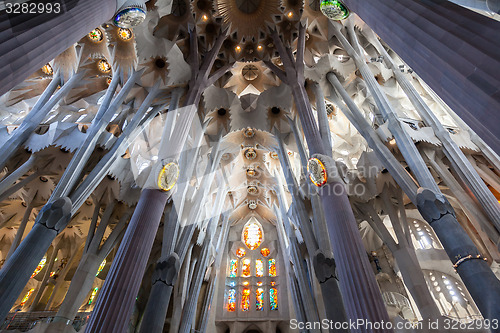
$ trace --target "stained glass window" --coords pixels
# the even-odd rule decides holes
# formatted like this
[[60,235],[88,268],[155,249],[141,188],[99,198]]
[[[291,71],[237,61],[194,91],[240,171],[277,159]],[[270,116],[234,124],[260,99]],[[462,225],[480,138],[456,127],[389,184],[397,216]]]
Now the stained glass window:
[[256,262],[256,277],[263,277],[264,271],[264,264],[262,259],[257,259]]
[[248,288],[244,288],[242,294],[241,306],[243,311],[248,311],[250,308],[250,289]]
[[229,277],[236,277],[238,272],[238,260],[234,259],[233,259],[231,260],[230,260]]
[[270,288],[269,292],[270,298],[270,310],[278,310],[278,292],[276,288]]
[[264,307],[264,292],[263,288],[257,288],[256,293],[256,310],[259,311],[263,311]]
[[227,298],[227,310],[230,312],[234,312],[236,308],[236,293],[235,289],[231,289],[228,291]]
[[269,266],[269,276],[274,277],[276,277],[276,263],[275,259],[270,259],[268,260]]
[[263,282],[262,284],[262,281],[258,281],[257,284],[257,286],[262,286]]
[[46,263],[46,256],[44,256],[35,270],[31,276],[32,279],[34,277],[42,270]]
[[270,254],[270,250],[267,248],[262,248],[261,251],[262,256],[266,257]]
[[90,296],[89,299],[88,303],[89,305],[92,304],[95,298],[99,288],[97,287],[95,287],[92,291]]
[[106,264],[106,259],[104,259],[100,265],[96,274],[96,276],[99,275],[100,272],[102,271]]
[[243,231],[243,240],[245,244],[250,250],[254,250],[258,248],[260,245],[262,241],[263,235],[262,229],[256,221],[254,221],[246,225]]
[[249,286],[249,282],[248,281],[244,281],[243,284],[243,286]]
[[241,257],[245,256],[246,252],[245,249],[241,248],[238,248],[236,252],[236,255],[241,258]]
[[28,292],[23,298],[20,304],[20,306],[23,306],[27,301],[34,291],[34,288],[31,288]]
[[241,276],[244,277],[250,277],[251,274],[250,269],[251,260],[247,258],[246,258],[242,260],[242,272]]

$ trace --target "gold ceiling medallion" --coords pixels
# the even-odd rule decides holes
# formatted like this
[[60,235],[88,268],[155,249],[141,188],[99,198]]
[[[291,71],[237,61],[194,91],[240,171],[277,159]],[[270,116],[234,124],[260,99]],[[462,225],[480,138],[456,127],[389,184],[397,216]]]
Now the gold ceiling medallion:
[[250,200],[248,203],[248,208],[252,210],[256,209],[257,207],[257,202],[254,200]]
[[252,148],[249,148],[245,150],[245,157],[249,160],[253,160],[257,157],[257,153],[256,150]]
[[107,73],[111,72],[111,66],[107,60],[103,59],[102,59],[98,61],[97,66],[99,71],[103,73]]
[[307,165],[307,169],[309,176],[309,177],[313,184],[317,186],[318,187],[320,187],[326,184],[327,180],[327,174],[326,169],[324,165],[319,159],[315,158],[310,158]]
[[249,127],[247,127],[244,132],[244,136],[248,138],[251,138],[255,136],[255,130]]
[[250,195],[258,195],[259,190],[258,190],[257,186],[253,185],[251,185],[247,187],[247,193]]
[[120,28],[117,33],[118,33],[118,37],[123,41],[129,41],[132,37],[132,32],[130,29],[126,28]]
[[270,152],[270,157],[273,159],[278,160],[279,158],[278,153],[276,152]]
[[247,176],[251,177],[255,177],[257,174],[257,173],[254,167],[248,167],[246,171]]
[[47,65],[44,65],[41,69],[43,73],[47,75],[51,75],[53,74],[53,70],[50,64],[45,64]]
[[97,28],[93,30],[88,34],[88,38],[93,42],[96,43],[100,43],[103,39],[103,32],[98,28]]
[[164,191],[168,191],[172,189],[175,185],[178,179],[179,175],[179,168],[176,162],[170,162],[163,166],[158,176],[158,183],[157,181],[158,188]]

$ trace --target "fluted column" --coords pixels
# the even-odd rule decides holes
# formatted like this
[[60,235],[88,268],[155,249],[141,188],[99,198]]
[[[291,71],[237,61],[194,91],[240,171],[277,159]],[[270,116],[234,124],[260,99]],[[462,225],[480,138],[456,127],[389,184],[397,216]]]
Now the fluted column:
[[87,325],[86,332],[124,332],[134,305],[134,300],[137,295],[149,257],[151,249],[166,202],[169,197],[169,193],[153,189],[144,189],[132,217],[108,275],[92,314],[90,321]]
[[487,143],[498,153],[500,152],[500,127],[490,119],[495,119],[500,108],[500,78],[498,74],[500,66],[500,45],[498,41],[499,22],[447,1],[391,0],[372,1],[368,0],[344,0],[343,2],[376,32],[462,119]]
[[[3,10],[0,15],[0,62],[2,66],[0,70],[0,95],[4,94],[54,58],[95,28],[113,17],[117,7],[117,0],[69,0],[56,3],[61,4],[59,13],[27,14],[8,14]],[[54,11],[58,10],[52,2]]]
[[0,300],[0,319],[4,319],[28,281],[31,275],[43,257],[52,242],[59,232],[65,228],[71,217],[71,201],[67,198],[61,198],[45,206],[39,213],[32,230],[5,264],[0,272]]

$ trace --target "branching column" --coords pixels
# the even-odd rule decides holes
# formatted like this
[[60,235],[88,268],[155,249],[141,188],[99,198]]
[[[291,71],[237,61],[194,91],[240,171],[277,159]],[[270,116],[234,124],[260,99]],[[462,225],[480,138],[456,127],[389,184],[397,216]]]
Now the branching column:
[[[8,14],[3,9],[0,15],[0,63],[3,64],[0,73],[0,95],[4,94],[54,58],[93,29],[112,18],[117,8],[117,0],[88,0],[84,1],[70,0],[50,4],[53,11],[49,12],[48,7],[40,14]],[[20,3],[11,2],[12,5]]]
[[498,73],[500,66],[500,45],[498,41],[499,22],[447,1],[433,0],[429,1],[411,0],[383,0],[379,1],[359,0],[344,0],[343,2],[376,32],[462,119],[487,143],[498,153],[500,152],[500,127],[490,119],[495,119],[500,108],[500,77]]
[[[322,187],[319,192],[322,200],[330,238],[339,273],[340,287],[344,299],[347,317],[351,320],[363,319],[374,322],[387,322],[389,318],[365,250],[362,241],[352,209],[343,183],[331,182]],[[301,24],[299,30],[299,35],[296,59],[292,59],[290,50],[286,49],[276,31],[273,32],[273,39],[284,65],[285,73],[272,63],[266,62],[267,66],[284,82],[291,87],[295,102],[311,155],[318,154],[327,155],[320,136],[318,127],[313,117],[312,110],[305,90],[303,73],[304,67],[303,57],[305,38],[305,26]],[[378,330],[382,332],[388,332],[392,330]],[[365,330],[369,332],[374,330]]]

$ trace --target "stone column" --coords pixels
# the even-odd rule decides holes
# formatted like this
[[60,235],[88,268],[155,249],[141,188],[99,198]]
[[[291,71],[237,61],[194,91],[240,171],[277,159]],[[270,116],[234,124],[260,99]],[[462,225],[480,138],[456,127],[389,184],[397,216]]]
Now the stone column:
[[[179,257],[173,252],[169,257],[158,262],[155,268],[152,279],[152,287],[150,295],[143,317],[141,327],[139,332],[146,333],[162,332],[165,324],[165,316],[172,293],[173,287],[178,277],[178,273],[180,269],[180,264]],[[158,315],[159,312],[163,315]]]
[[419,94],[414,87],[400,70],[396,67],[395,63],[376,37],[371,32],[365,34],[373,45],[376,47],[380,54],[384,56],[384,61],[393,72],[396,79],[400,86],[406,94],[418,113],[428,126],[432,127],[436,135],[443,144],[443,150],[446,156],[451,162],[453,167],[463,180],[483,207],[488,216],[497,228],[500,231],[500,205],[492,193],[488,188],[457,144],[452,139],[449,132],[443,126],[439,120],[430,109]]
[[112,265],[86,328],[86,332],[124,332],[128,324],[130,315],[133,309],[134,301],[139,289],[158,227],[165,206],[170,193],[152,189],[144,189],[132,217]]
[[52,242],[59,232],[65,228],[71,217],[71,201],[67,198],[61,198],[45,206],[39,213],[32,230],[10,258],[4,265],[0,273],[0,297],[2,301],[0,304],[0,319],[4,319],[28,281],[31,275],[43,257]]
[[[344,299],[347,317],[351,320],[363,319],[374,322],[390,321],[367,256],[349,200],[343,183],[333,181],[320,188],[318,192],[321,198],[327,223],[330,240],[339,270],[340,289]],[[291,52],[286,48],[275,30],[273,34],[273,40],[278,50],[284,65],[285,73],[270,62],[265,63],[279,78],[290,86],[311,155],[319,153],[327,159],[332,159],[325,155],[326,151],[320,136],[318,127],[314,119],[311,108],[304,85],[304,70],[303,53],[305,38],[305,27],[302,23],[299,28],[299,35],[296,60],[291,57]],[[383,332],[390,332],[393,330],[379,330]],[[374,330],[366,330],[370,332]]]
[[500,282],[490,268],[485,260],[481,257],[479,252],[471,240],[464,231],[457,221],[452,207],[442,194],[423,188],[419,188],[417,195],[417,206],[421,214],[434,230],[442,243],[443,247],[454,264],[454,266],[484,317],[491,320],[500,318]]
[[40,14],[8,14],[4,10],[0,15],[1,28],[0,39],[0,64],[9,64],[1,67],[0,74],[0,95],[4,94],[54,58],[95,28],[113,17],[117,7],[117,0],[68,0],[58,2],[60,10],[52,3],[53,12]]
[[[326,257],[323,253],[318,251],[318,253],[314,256],[313,261],[315,273],[320,285],[323,297],[323,300],[327,318],[335,322],[346,322],[345,311],[341,295],[339,291],[338,281],[335,272],[335,260],[330,257]],[[330,330],[330,332],[347,332],[349,330],[339,329],[337,330]]]
[[364,0],[344,0],[343,2],[376,32],[458,115],[487,143],[498,153],[500,149],[500,126],[490,120],[497,116],[496,112],[500,107],[500,78],[497,74],[500,67],[500,44],[498,40],[499,22],[447,1],[389,0],[374,1]]

